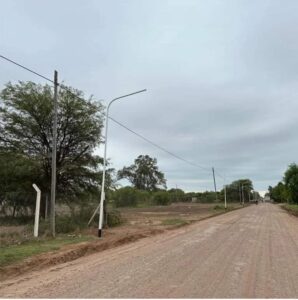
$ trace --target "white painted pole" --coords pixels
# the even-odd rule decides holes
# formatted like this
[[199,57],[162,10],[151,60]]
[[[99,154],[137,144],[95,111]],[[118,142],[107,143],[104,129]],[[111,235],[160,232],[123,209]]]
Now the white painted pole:
[[139,91],[125,95],[115,98],[109,102],[106,112],[106,119],[105,136],[104,151],[103,172],[101,190],[101,196],[99,210],[99,218],[98,233],[98,237],[102,238],[103,218],[103,210],[105,198],[105,178],[106,172],[107,158],[106,160],[107,152],[108,131],[109,110],[112,103],[117,100],[146,91],[146,89],[144,89]]
[[34,229],[34,237],[38,237],[39,220],[40,208],[41,191],[40,190],[37,186],[36,184],[32,184],[33,187],[37,193],[36,202],[35,216]]

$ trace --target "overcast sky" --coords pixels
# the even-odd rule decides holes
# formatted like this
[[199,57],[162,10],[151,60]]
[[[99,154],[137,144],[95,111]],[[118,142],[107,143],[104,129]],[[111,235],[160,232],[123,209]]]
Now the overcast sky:
[[[265,190],[279,181],[288,164],[297,161],[298,143],[298,0],[269,1],[260,0],[176,1],[155,0],[99,1],[31,1],[0,0],[0,53],[51,77],[55,68],[59,73],[59,79],[76,88],[83,90],[86,96],[94,95],[95,99],[104,99],[105,104],[112,98],[147,87],[147,92],[114,103],[111,109],[111,116],[132,129],[179,156],[211,171],[205,170],[189,165],[166,154],[111,122],[109,131],[108,155],[115,169],[130,165],[139,154],[147,154],[157,158],[160,169],[166,174],[168,189],[177,186],[188,191],[198,191],[212,188],[211,166],[227,177],[227,182],[240,178],[252,178],[256,190]],[[27,80],[44,81],[0,59],[0,88],[8,81]],[[218,185],[223,186],[223,181],[219,176]]]

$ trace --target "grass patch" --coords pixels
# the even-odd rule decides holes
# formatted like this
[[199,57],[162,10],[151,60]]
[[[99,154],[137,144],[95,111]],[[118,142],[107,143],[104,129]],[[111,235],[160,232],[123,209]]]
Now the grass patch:
[[292,214],[296,216],[298,216],[298,204],[285,204],[281,206],[282,208],[286,210]]
[[1,216],[0,219],[0,226],[14,226],[25,225],[29,223],[34,223],[34,217],[32,216],[21,216],[17,217],[7,216]]
[[162,225],[173,225],[180,226],[188,224],[189,223],[185,220],[181,219],[167,219],[162,221]]
[[214,206],[213,209],[216,210],[224,210],[225,209],[224,205],[218,205],[218,204]]
[[39,239],[35,240],[27,241],[20,245],[2,246],[0,248],[0,267],[1,267],[17,262],[34,255],[50,251],[59,250],[63,246],[69,244],[77,243],[87,241],[94,238],[91,236],[59,236],[54,239]]

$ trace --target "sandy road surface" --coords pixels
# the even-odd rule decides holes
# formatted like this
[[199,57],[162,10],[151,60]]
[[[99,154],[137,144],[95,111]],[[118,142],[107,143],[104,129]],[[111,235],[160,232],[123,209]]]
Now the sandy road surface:
[[298,218],[289,215],[277,206],[270,204],[259,204],[200,222],[196,224],[120,247],[89,256],[45,270],[28,274],[11,280],[0,283],[0,296],[5,297],[57,297],[61,298],[136,297],[190,297],[208,298],[212,297],[221,298],[229,297],[246,298],[252,297],[263,298],[267,297],[298,298]]

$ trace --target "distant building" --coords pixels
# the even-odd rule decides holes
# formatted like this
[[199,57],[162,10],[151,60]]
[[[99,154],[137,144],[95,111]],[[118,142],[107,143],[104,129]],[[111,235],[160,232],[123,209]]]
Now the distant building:
[[271,199],[269,195],[265,195],[263,199],[264,202],[271,202]]

